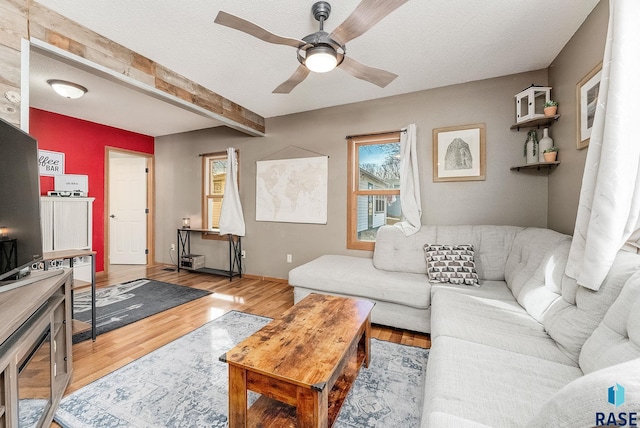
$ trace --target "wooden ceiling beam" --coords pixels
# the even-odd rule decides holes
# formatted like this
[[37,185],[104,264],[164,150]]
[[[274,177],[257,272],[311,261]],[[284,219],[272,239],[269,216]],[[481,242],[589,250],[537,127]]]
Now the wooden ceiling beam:
[[[30,39],[34,38],[120,74],[126,75],[136,81],[194,105],[211,113],[213,117],[230,127],[254,136],[263,136],[265,132],[265,121],[263,117],[231,101],[193,81],[85,27],[37,3],[33,2],[28,4],[28,32]],[[13,0],[0,0],[0,5],[5,2]]]

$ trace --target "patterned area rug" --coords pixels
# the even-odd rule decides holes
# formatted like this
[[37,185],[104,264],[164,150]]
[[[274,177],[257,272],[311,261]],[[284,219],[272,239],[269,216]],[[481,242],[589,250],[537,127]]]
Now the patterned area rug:
[[[228,372],[226,364],[218,361],[219,357],[239,342],[268,323],[270,319],[233,311],[86,386],[63,399],[55,415],[55,421],[64,427],[73,428],[98,427],[227,427]],[[369,368],[362,368],[338,417],[335,427],[415,427],[420,425],[423,392],[428,350],[385,342],[373,339],[371,346],[371,363]]]
[[[96,289],[96,330],[98,335],[115,329],[207,295],[212,293],[208,291],[164,282],[145,279],[138,279],[133,281],[102,288]],[[74,292],[73,304],[74,318],[91,324],[91,291]],[[73,344],[89,339],[92,331],[86,331],[73,336]]]

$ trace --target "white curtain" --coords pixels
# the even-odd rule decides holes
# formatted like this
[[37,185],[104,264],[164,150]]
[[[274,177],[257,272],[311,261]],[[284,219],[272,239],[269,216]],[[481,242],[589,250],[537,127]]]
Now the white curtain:
[[227,168],[224,195],[219,222],[220,235],[230,234],[240,236],[245,236],[245,223],[239,194],[237,177],[238,173],[238,166],[236,152],[234,148],[228,148]]
[[396,227],[399,227],[403,232],[405,236],[409,236],[419,231],[421,224],[421,206],[420,185],[418,171],[418,160],[416,150],[416,124],[411,124],[406,128],[402,129],[400,140],[400,200],[403,217],[403,221],[396,223]]
[[617,252],[624,246],[631,245],[637,248],[640,225],[640,147],[638,122],[640,115],[640,0],[611,0],[609,23],[597,107],[586,162],[573,240],[566,270],[567,274],[589,289],[598,290],[609,271]]

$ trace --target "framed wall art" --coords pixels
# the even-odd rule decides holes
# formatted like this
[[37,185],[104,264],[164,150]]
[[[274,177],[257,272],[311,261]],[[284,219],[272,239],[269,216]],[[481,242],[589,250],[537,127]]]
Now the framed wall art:
[[465,125],[433,129],[433,182],[464,181],[480,181],[485,180],[485,124]]
[[50,176],[63,175],[65,171],[65,153],[61,152],[57,152],[39,149],[38,152],[39,176]]
[[576,90],[577,120],[577,149],[583,149],[588,147],[590,139],[598,99],[602,67],[602,61],[576,84]]

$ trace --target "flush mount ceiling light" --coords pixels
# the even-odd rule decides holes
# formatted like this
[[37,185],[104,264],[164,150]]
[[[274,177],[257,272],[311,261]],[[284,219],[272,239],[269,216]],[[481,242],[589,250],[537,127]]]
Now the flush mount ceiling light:
[[70,82],[62,80],[48,80],[47,82],[53,89],[56,93],[63,97],[70,99],[76,99],[81,97],[87,92],[86,88],[80,85]]

